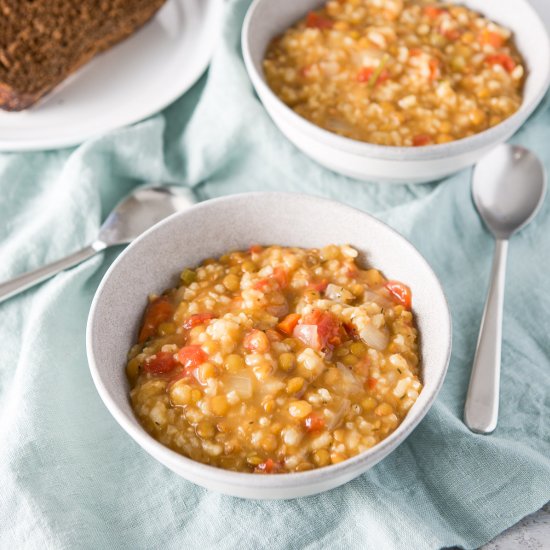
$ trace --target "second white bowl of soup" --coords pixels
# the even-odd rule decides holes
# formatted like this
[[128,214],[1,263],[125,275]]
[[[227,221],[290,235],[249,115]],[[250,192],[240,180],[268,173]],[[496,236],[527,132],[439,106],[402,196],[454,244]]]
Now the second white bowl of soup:
[[426,2],[421,0],[397,0],[383,3],[371,2],[300,0],[283,6],[264,0],[256,0],[251,6],[244,23],[242,39],[244,58],[250,77],[266,109],[284,134],[301,150],[330,169],[358,179],[409,183],[435,180],[473,164],[489,149],[510,137],[530,115],[544,96],[550,80],[550,67],[546,61],[550,53],[548,35],[537,14],[525,0],[469,0],[453,3]]

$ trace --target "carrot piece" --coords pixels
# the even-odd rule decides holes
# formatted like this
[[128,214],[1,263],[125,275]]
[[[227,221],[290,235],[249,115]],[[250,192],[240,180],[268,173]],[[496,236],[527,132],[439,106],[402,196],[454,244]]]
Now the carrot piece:
[[370,390],[374,390],[377,384],[377,379],[370,377],[367,380],[367,386]]
[[306,19],[306,26],[310,28],[325,29],[331,29],[334,23],[331,19],[322,16],[315,12],[312,11],[307,14]]
[[296,313],[291,313],[286,316],[277,326],[280,331],[288,335],[292,335],[293,331],[301,317],[301,315]]
[[431,137],[428,135],[424,134],[420,134],[413,137],[413,146],[423,146],[428,145],[431,141]]
[[499,48],[503,46],[506,40],[501,34],[484,29],[479,38],[480,43],[484,45],[489,45],[495,48]]
[[427,17],[431,19],[435,19],[447,11],[445,10],[433,5],[429,5],[424,7],[424,13]]

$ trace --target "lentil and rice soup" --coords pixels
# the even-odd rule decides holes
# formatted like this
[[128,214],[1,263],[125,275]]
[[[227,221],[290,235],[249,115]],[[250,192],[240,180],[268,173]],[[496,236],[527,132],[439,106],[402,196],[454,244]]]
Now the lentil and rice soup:
[[516,112],[521,104],[525,70],[524,62],[514,44],[510,30],[461,5],[422,0],[332,0],[320,9],[309,13],[269,45],[264,62],[264,71],[268,84],[279,98],[297,113],[322,128],[353,139],[388,146],[419,146],[444,143],[470,136],[496,125]]
[[184,269],[179,286],[149,299],[137,343],[130,351],[127,367],[133,409],[144,428],[158,441],[196,461],[235,471],[263,473],[299,472],[340,462],[376,445],[397,428],[423,389],[419,376],[419,355],[409,287],[399,281],[387,281],[377,269],[362,269],[357,266],[357,251],[348,245],[309,249],[253,246],[247,251],[231,252],[216,260],[206,260],[197,269]]

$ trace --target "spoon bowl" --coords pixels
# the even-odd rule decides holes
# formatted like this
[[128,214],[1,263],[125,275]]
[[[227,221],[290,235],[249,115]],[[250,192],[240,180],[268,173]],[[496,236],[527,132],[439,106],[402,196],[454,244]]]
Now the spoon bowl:
[[190,191],[185,188],[174,186],[149,186],[138,188],[119,203],[106,219],[99,231],[98,240],[108,246],[127,244],[136,238],[148,229],[163,219],[176,212],[184,210],[193,204]]
[[546,189],[546,180],[544,167],[536,155],[523,147],[504,144],[497,147],[482,159],[473,170],[472,193],[475,205],[480,215],[491,232],[496,238],[507,238],[528,224],[534,217],[543,203]]
[[193,205],[192,193],[187,189],[175,186],[146,186],[137,189],[119,203],[107,218],[99,230],[98,238],[87,247],[64,258],[31,272],[19,276],[0,285],[0,302],[9,298],[51,277],[61,271],[74,266],[89,258],[107,247],[129,243],[155,224],[172,214],[182,211]]

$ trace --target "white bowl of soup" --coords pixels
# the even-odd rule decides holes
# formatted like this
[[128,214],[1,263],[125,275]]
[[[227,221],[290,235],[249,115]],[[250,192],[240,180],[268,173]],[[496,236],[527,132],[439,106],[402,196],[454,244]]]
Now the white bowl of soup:
[[285,136],[306,154],[327,168],[357,179],[406,183],[436,180],[473,164],[488,150],[511,137],[529,117],[545,95],[550,81],[550,44],[546,28],[527,0],[465,0],[461,2],[429,2],[422,0],[393,0],[381,3],[375,2],[300,0],[284,3],[255,0],[249,8],[242,31],[242,45],[245,64],[254,87],[270,116]]
[[406,239],[372,216],[332,201],[298,194],[251,193],[207,201],[156,225],[127,248],[112,265],[97,290],[88,319],[87,346],[90,369],[100,397],[122,428],[147,452],[182,477],[207,488],[240,497],[262,499],[296,498],[329,490],[362,474],[401,444],[430,409],[443,383],[451,351],[451,320],[442,287],[426,261]]

